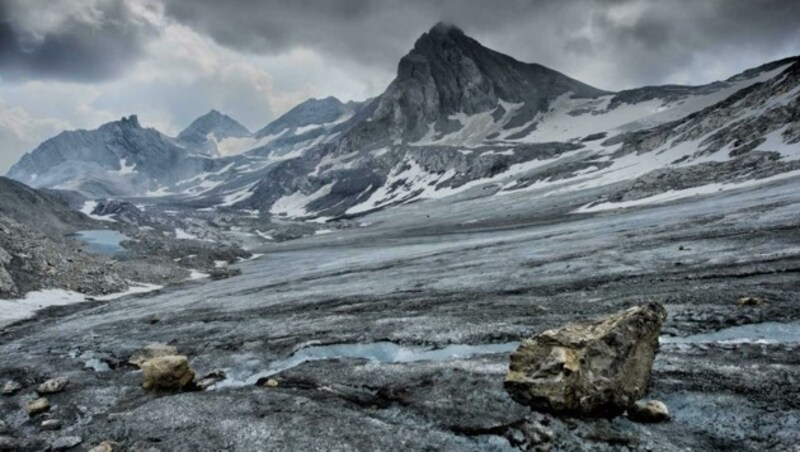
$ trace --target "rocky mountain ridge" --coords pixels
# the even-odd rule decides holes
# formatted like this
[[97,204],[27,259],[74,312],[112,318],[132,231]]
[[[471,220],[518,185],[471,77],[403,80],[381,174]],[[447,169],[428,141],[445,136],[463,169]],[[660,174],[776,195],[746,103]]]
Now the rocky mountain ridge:
[[[419,200],[469,196],[495,196],[517,191],[579,191],[602,186],[615,187],[605,198],[610,202],[631,200],[633,195],[619,196],[636,186],[637,199],[644,199],[674,189],[684,190],[705,186],[703,174],[711,168],[732,168],[715,174],[714,182],[729,187],[752,180],[793,174],[800,154],[796,139],[798,100],[798,57],[772,62],[722,81],[700,86],[656,86],[611,93],[590,86],[540,65],[524,63],[486,48],[452,25],[438,24],[421,36],[398,65],[397,76],[383,94],[361,103],[343,103],[334,98],[308,100],[250,136],[223,115],[210,113],[184,132],[199,139],[197,149],[148,129],[107,137],[103,130],[137,129],[139,123],[130,119],[98,128],[99,138],[88,139],[85,132],[69,132],[48,141],[13,168],[9,175],[34,186],[77,189],[91,198],[115,196],[148,196],[146,202],[168,202],[208,209],[256,210],[276,216],[298,219],[351,217]],[[775,158],[745,158],[757,171],[741,173],[739,163],[724,163],[750,151],[765,152]],[[215,137],[210,151],[205,123],[218,121],[234,131],[227,137]],[[662,180],[681,179],[683,183],[641,184],[639,177]],[[202,155],[215,150],[229,155],[211,158]],[[100,142],[102,150],[78,152]],[[80,161],[89,155],[99,163]],[[691,184],[681,173],[693,173]]]

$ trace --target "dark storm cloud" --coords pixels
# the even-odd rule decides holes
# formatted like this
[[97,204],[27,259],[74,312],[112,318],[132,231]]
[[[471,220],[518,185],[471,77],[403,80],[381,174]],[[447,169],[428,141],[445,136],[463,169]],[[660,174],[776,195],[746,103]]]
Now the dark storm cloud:
[[[797,32],[800,21],[800,0],[614,0],[534,1],[510,0],[501,2],[480,0],[356,0],[340,1],[312,0],[231,0],[222,4],[215,0],[172,0],[166,4],[166,14],[210,36],[223,45],[240,50],[262,54],[277,54],[295,46],[308,46],[327,54],[368,65],[391,69],[419,35],[439,20],[452,22],[483,42],[522,60],[539,62],[560,69],[582,68],[581,73],[591,73],[591,66],[598,69],[594,82],[603,85],[658,83],[668,79],[700,58],[709,58],[709,63],[742,69],[752,61],[743,61],[743,51],[769,58],[790,52],[800,53],[800,37]],[[613,65],[619,66],[619,74],[614,74]]]
[[[0,77],[4,80],[51,79],[88,82],[112,78],[126,70],[141,56],[146,37],[157,32],[153,28],[133,16],[127,4],[121,0],[84,2],[85,8],[67,8],[68,3],[50,2],[46,3],[20,0],[0,0]],[[47,26],[37,23],[38,12],[46,14],[56,23]]]

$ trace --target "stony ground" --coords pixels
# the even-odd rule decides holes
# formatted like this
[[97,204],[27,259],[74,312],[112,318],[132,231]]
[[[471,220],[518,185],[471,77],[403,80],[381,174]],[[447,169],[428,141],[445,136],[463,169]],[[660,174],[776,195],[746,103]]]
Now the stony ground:
[[[0,380],[14,379],[25,386],[17,395],[0,397],[0,427],[21,446],[38,451],[68,437],[80,437],[79,451],[105,440],[117,441],[124,450],[509,450],[529,448],[568,450],[794,450],[800,439],[800,203],[797,179],[769,186],[627,211],[580,214],[568,213],[597,195],[539,198],[527,194],[447,203],[423,203],[361,219],[363,227],[272,245],[260,259],[242,264],[242,276],[206,283],[190,283],[158,293],[101,303],[52,308],[35,319],[11,326],[0,333]],[[509,356],[500,353],[433,361],[379,363],[359,358],[311,361],[273,375],[277,387],[255,386],[247,381],[298,350],[317,344],[391,342],[409,347],[508,343],[572,320],[605,314],[647,301],[663,302],[669,314],[655,366],[651,396],[666,402],[674,420],[661,424],[637,424],[622,418],[603,420],[559,418],[533,413],[512,401],[501,387]],[[222,387],[179,393],[147,393],[140,388],[141,373],[125,363],[133,353],[154,340],[171,344],[188,356],[199,376],[221,367],[229,375]],[[59,374],[71,379],[66,391],[50,396],[51,410],[30,418],[20,406],[35,397],[35,385]],[[738,307],[737,298],[748,295],[765,297],[763,306]],[[47,417],[63,420],[61,431],[43,431],[39,425]],[[761,343],[748,328],[761,325]],[[715,334],[730,334],[734,340],[714,341]]]

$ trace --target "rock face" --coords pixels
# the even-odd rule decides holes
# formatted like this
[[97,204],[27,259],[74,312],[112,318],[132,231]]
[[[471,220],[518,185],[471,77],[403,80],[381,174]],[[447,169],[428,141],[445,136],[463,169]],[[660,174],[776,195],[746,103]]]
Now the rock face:
[[15,284],[11,276],[4,267],[11,262],[12,258],[10,254],[2,248],[0,248],[0,297],[8,297],[18,295],[18,292]]
[[646,393],[662,323],[666,317],[666,310],[656,303],[628,309],[596,321],[570,324],[558,329],[548,330],[523,342],[511,356],[510,367],[505,379],[505,388],[513,399],[536,410],[582,416],[598,416],[609,417],[621,414]]
[[180,355],[173,355],[154,358],[146,361],[141,365],[143,376],[142,385],[144,389],[155,389],[180,390],[190,383],[194,378],[194,372],[189,365],[187,357]]

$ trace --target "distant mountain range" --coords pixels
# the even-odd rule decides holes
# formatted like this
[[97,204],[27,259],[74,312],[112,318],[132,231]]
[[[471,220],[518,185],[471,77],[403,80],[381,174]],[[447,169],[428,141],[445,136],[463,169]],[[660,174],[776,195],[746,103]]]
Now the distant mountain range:
[[156,197],[201,208],[255,209],[290,218],[348,217],[426,198],[492,196],[522,191],[538,194],[606,188],[592,209],[670,192],[679,196],[796,174],[800,169],[800,58],[790,58],[760,66],[723,81],[700,86],[653,86],[613,93],[597,89],[544,66],[525,63],[486,48],[454,26],[439,23],[419,38],[410,52],[399,61],[397,75],[383,94],[363,102],[344,103],[332,97],[308,100],[253,134],[235,120],[214,110],[198,118],[175,138],[140,126],[135,115],[93,130],[64,132],[42,143],[13,166],[8,175],[31,186],[73,190],[89,197]]

